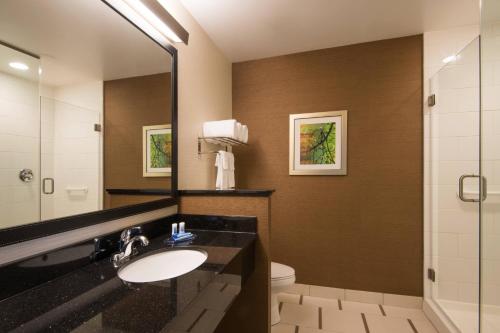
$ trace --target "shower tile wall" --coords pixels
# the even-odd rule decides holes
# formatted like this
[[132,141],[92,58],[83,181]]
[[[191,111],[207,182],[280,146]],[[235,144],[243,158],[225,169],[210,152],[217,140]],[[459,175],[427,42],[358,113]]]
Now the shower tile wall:
[[[4,73],[0,73],[0,228],[33,222],[39,218],[39,182],[40,178],[39,169],[39,146],[38,142],[39,132],[39,99],[38,82],[20,78]],[[19,171],[24,168],[29,168],[33,170],[35,178],[31,183],[23,183],[18,177]]]

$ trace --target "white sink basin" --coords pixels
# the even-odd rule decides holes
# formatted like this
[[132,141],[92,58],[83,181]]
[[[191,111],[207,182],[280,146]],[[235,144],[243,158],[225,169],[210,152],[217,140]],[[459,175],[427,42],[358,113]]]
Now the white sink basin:
[[145,257],[132,262],[121,268],[118,272],[119,278],[128,282],[141,283],[159,281],[174,278],[184,274],[188,273],[202,265],[207,260],[207,253],[203,251],[195,249],[173,249],[151,254]]

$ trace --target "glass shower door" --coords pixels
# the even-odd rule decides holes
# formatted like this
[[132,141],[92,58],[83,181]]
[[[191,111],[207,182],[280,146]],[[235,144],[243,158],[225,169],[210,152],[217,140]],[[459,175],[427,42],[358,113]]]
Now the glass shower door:
[[429,112],[430,122],[429,181],[431,236],[432,240],[429,276],[434,278],[431,288],[432,298],[435,302],[461,332],[474,333],[479,331],[479,228],[480,214],[479,191],[480,152],[479,139],[480,132],[479,119],[479,38],[477,38],[456,55],[438,72],[431,78],[430,87],[431,98]]
[[41,219],[46,220],[100,210],[102,208],[101,187],[100,132],[94,126],[101,123],[99,111],[81,107],[50,97],[41,97]]
[[483,0],[481,11],[481,171],[487,182],[487,186],[482,189],[485,199],[481,205],[481,306],[480,310],[481,316],[481,332],[487,333],[500,332],[500,3],[496,0]]

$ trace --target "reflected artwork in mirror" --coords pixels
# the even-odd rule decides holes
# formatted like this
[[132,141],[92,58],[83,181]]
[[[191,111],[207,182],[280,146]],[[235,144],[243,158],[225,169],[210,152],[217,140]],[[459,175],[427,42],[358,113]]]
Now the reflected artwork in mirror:
[[[120,218],[120,211],[128,215],[161,207],[160,203],[147,209],[147,203],[162,202],[167,206],[166,199],[176,198],[176,93],[175,48],[159,44],[102,1],[67,0],[5,0],[0,3],[0,231],[36,224],[40,221],[57,220],[107,210]],[[88,215],[88,221],[98,221],[97,215]],[[145,209],[129,209],[135,206]],[[2,245],[7,241],[0,239]]]

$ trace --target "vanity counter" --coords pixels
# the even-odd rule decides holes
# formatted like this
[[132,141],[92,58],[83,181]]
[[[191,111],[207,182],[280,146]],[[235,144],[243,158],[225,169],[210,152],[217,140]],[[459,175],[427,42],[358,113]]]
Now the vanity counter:
[[[253,270],[256,233],[246,232],[217,231],[189,229],[198,236],[187,248],[193,247],[206,251],[208,255],[206,262],[193,271],[173,279],[157,282],[128,285],[118,278],[116,270],[108,257],[91,263],[54,279],[10,297],[0,302],[0,332],[7,332],[12,330],[26,332],[52,331],[60,332],[190,332],[196,327],[197,332],[212,332],[220,321]],[[164,240],[168,237],[164,235],[150,240],[150,245],[144,248],[139,247],[140,255],[166,247]]]

